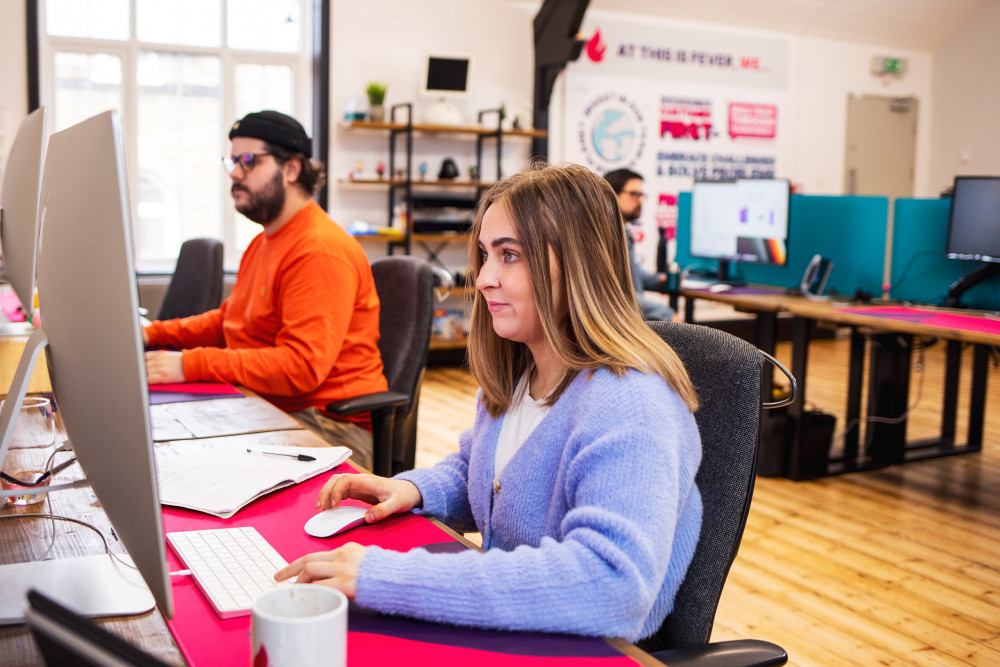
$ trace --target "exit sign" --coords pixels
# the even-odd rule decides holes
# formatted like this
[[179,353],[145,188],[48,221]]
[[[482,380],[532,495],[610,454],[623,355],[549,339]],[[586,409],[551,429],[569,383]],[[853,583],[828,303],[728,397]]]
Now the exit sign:
[[875,56],[872,62],[872,74],[893,74],[900,75],[904,73],[906,68],[906,60],[902,58],[887,57]]

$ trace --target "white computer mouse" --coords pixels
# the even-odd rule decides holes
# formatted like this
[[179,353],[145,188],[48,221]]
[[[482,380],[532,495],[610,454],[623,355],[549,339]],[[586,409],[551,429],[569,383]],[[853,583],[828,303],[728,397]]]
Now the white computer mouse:
[[711,293],[729,292],[732,288],[730,285],[723,283],[717,283],[712,285],[708,288]]
[[304,527],[307,534],[316,537],[330,537],[362,524],[368,508],[352,506],[338,506],[315,515],[307,521]]

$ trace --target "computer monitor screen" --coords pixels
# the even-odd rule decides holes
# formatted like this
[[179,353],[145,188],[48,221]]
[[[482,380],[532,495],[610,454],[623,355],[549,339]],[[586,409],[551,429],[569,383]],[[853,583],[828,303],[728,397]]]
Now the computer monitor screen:
[[46,109],[41,106],[23,120],[14,141],[6,164],[4,168],[0,217],[0,252],[6,277],[23,306],[30,310],[34,295],[37,239],[37,215],[44,154],[47,136],[47,122]]
[[172,603],[160,506],[157,489],[148,408],[148,393],[134,269],[130,214],[118,114],[108,111],[55,134],[50,137],[41,190],[37,281],[42,329],[49,339],[46,353],[53,392],[65,431],[88,482],[165,616],[172,617]]
[[422,85],[422,93],[427,96],[437,97],[459,95],[465,94],[468,90],[471,71],[471,58],[463,56],[445,56],[431,55],[427,59]]
[[693,257],[720,260],[720,278],[725,279],[724,271],[729,262],[734,261],[783,266],[787,263],[788,221],[790,190],[789,181],[782,179],[741,179],[732,181],[696,181],[693,186],[690,238],[690,253]]
[[955,178],[951,204],[945,256],[952,259],[988,262],[1000,262],[1000,177],[978,177],[960,176]]

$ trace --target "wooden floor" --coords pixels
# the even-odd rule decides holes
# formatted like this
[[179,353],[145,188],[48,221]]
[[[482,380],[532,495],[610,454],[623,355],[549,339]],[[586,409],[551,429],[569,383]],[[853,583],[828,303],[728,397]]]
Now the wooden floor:
[[[791,665],[1000,665],[1000,369],[991,364],[984,451],[806,482],[794,482],[781,478],[759,478],[741,551],[729,577],[718,612],[713,639],[760,638],[778,643],[788,651]],[[417,465],[428,466],[457,448],[457,434],[473,422],[476,385],[462,369],[433,368],[428,371],[420,406]],[[846,340],[818,341],[811,347],[808,404],[838,415],[838,432],[842,429],[847,356]],[[944,353],[940,344],[925,350],[921,373],[913,373],[908,435],[929,438],[938,427]],[[789,350],[782,345],[776,356],[789,363]],[[961,409],[958,424],[964,442],[965,410]],[[967,372],[963,372],[963,400],[967,400]]]

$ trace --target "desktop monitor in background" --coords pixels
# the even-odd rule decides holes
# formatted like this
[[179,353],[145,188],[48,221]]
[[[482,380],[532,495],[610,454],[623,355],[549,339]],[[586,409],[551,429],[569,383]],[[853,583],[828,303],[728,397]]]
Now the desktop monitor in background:
[[718,260],[719,268],[717,278],[720,282],[735,282],[730,273],[730,262],[742,262],[780,266],[787,265],[788,224],[790,189],[789,181],[782,179],[739,179],[732,181],[696,181],[693,188],[690,239],[690,253],[692,257]]
[[[13,143],[7,162],[4,166],[0,218],[0,253],[3,259],[4,273],[20,302],[29,313],[33,303],[35,283],[38,205],[44,155],[47,136],[47,113],[45,107],[40,107],[23,120]],[[30,333],[30,324],[25,323],[23,333]],[[15,322],[8,323],[0,316],[5,326],[20,324]]]
[[423,123],[435,125],[460,125],[463,121],[462,113],[447,98],[453,99],[465,96],[468,91],[472,68],[472,60],[469,56],[447,55],[429,55],[426,61],[421,80],[421,93],[423,97],[434,98],[438,100],[423,113]]
[[55,400],[66,434],[90,485],[164,615],[172,617],[172,602],[148,411],[148,395],[133,257],[130,211],[118,114],[108,111],[50,137],[41,191],[37,279],[42,331],[47,338],[46,353]]
[[963,294],[977,284],[993,276],[1000,275],[1000,177],[957,176],[955,180],[952,196],[945,252],[948,259],[978,261],[984,264],[951,285],[946,300],[946,305],[957,306]]

